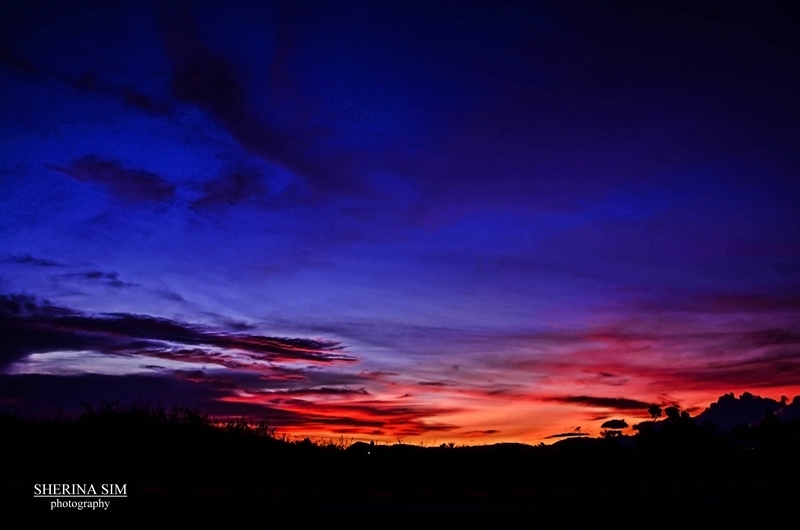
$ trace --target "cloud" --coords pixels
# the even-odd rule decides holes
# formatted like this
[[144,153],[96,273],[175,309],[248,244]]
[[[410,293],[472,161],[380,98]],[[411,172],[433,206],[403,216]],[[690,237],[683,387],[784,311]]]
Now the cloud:
[[741,360],[712,361],[690,368],[678,368],[662,370],[651,369],[650,377],[663,386],[679,384],[685,390],[709,390],[724,391],[734,387],[769,388],[797,386],[800,382],[800,351],[793,349]]
[[457,425],[434,422],[429,420],[439,415],[456,413],[460,410],[449,407],[440,407],[409,402],[398,405],[395,401],[352,399],[330,401],[310,400],[291,397],[275,397],[272,392],[248,395],[235,395],[221,398],[229,402],[256,404],[261,403],[267,406],[289,411],[304,418],[303,430],[327,429],[331,426],[337,426],[337,432],[369,434],[379,433],[394,436],[414,436],[434,432],[459,430]]
[[773,329],[756,330],[748,332],[742,333],[738,342],[742,348],[758,348],[768,346],[773,346],[800,345],[800,334],[795,330],[773,328]]
[[[249,334],[239,334],[152,316],[124,314],[90,314],[62,307],[26,295],[5,295],[0,298],[0,332],[6,339],[4,364],[15,362],[15,369],[4,376],[15,382],[0,393],[0,398],[25,401],[29,406],[74,407],[82,401],[113,400],[135,396],[194,406],[186,401],[189,396],[214,414],[260,418],[268,417],[273,424],[295,432],[331,432],[395,436],[412,436],[457,429],[456,425],[430,421],[434,416],[451,413],[455,410],[406,402],[401,406],[396,401],[363,400],[371,394],[363,385],[384,377],[366,372],[362,375],[312,369],[313,365],[348,364],[356,360],[343,354],[339,343],[314,339],[280,338]],[[80,366],[93,370],[102,368],[105,359],[129,359],[138,374],[80,373]],[[58,356],[54,363],[78,363],[76,371],[55,370],[55,375],[25,371],[25,365],[36,371],[45,356]],[[39,394],[26,385],[32,381],[57,381]],[[306,366],[293,367],[276,363],[303,362]],[[182,396],[170,395],[168,381],[174,382],[173,389]],[[65,381],[82,381],[83,387]],[[182,365],[198,368],[174,368]]]
[[63,82],[79,89],[105,95],[120,98],[124,104],[148,114],[161,116],[169,114],[170,110],[169,106],[164,103],[158,103],[151,97],[144,93],[137,90],[131,86],[114,87],[103,83],[98,80],[96,76],[86,73],[78,77],[72,77],[61,74],[56,74],[56,77]]
[[26,74],[35,74],[39,72],[31,63],[20,57],[14,48],[5,43],[0,43],[0,64]]
[[79,76],[71,76],[63,73],[49,72],[38,67],[20,56],[15,48],[5,43],[0,43],[0,64],[20,73],[30,76],[34,76],[40,79],[53,79],[80,90],[117,97],[126,105],[152,115],[167,115],[170,111],[169,106],[164,103],[157,103],[153,98],[131,86],[114,87],[98,80],[96,76],[89,73],[84,73]]
[[589,435],[585,433],[571,432],[567,432],[565,433],[559,433],[550,435],[545,437],[545,439],[559,438],[578,437],[584,437]]
[[[457,425],[429,422],[429,418],[449,412],[426,406],[408,407],[398,411],[391,403],[376,401],[366,404],[342,404],[320,403],[298,400],[284,402],[263,404],[271,410],[287,411],[300,421],[295,424],[296,428],[287,430],[299,432],[328,431],[332,428],[336,432],[355,434],[394,436],[418,436],[433,432],[453,431],[459,429]],[[231,403],[247,403],[255,405],[261,401],[249,401],[234,397],[222,399]]]
[[[356,359],[343,354],[339,343],[315,339],[279,338],[248,334],[237,334],[169,319],[122,313],[92,314],[58,306],[28,295],[0,295],[0,333],[5,339],[3,363],[17,368],[0,376],[0,402],[29,410],[77,407],[82,402],[154,400],[170,405],[197,406],[219,416],[266,418],[289,433],[330,432],[403,437],[457,430],[460,426],[431,420],[441,414],[453,414],[461,409],[404,401],[369,399],[370,393],[363,385],[381,379],[384,375],[364,372],[360,375],[313,369],[313,365],[349,364]],[[34,370],[49,355],[57,363],[82,363],[93,370],[111,359],[130,363],[138,372],[114,375],[110,372],[92,373],[77,371],[34,372],[18,369],[29,365]],[[306,365],[294,367],[280,364],[300,361]]]
[[687,297],[653,298],[637,303],[641,309],[647,311],[671,311],[695,313],[727,314],[736,313],[800,313],[800,295],[796,286],[786,288],[782,293],[745,293],[727,292]]
[[400,375],[398,372],[384,371],[365,371],[360,373],[361,376],[377,378],[384,377],[388,377]]
[[600,397],[582,396],[565,396],[563,397],[555,397],[545,398],[545,401],[557,402],[567,404],[576,404],[582,406],[620,410],[645,410],[652,404],[637,400],[626,398]]
[[[187,3],[178,10],[162,6],[160,13],[162,30],[167,54],[173,67],[172,94],[179,100],[197,105],[224,127],[245,150],[271,163],[278,164],[310,182],[316,189],[339,193],[345,190],[354,190],[355,184],[346,170],[347,157],[324,154],[313,146],[311,139],[319,134],[306,130],[301,133],[302,119],[297,117],[291,128],[278,126],[256,117],[258,113],[252,110],[241,74],[230,60],[209,51],[199,38],[199,31]],[[273,99],[264,102],[268,105],[280,105],[286,102]]]
[[323,387],[319,388],[300,388],[284,390],[277,390],[263,393],[271,396],[280,395],[331,395],[338,396],[369,395],[369,392],[363,388],[357,389],[329,387]]
[[186,303],[185,298],[178,293],[165,289],[161,289],[156,291],[157,294],[166,300],[174,301],[175,302]]
[[628,424],[622,419],[612,419],[605,422],[601,425],[601,428],[608,429],[624,429],[628,427]]
[[77,412],[83,403],[92,406],[105,402],[118,402],[122,404],[132,404],[138,402],[160,403],[168,407],[177,406],[197,408],[201,411],[220,416],[268,417],[276,424],[291,424],[302,423],[302,419],[292,412],[247,404],[226,402],[218,399],[228,394],[229,390],[213,383],[160,375],[130,375],[112,376],[96,374],[84,374],[67,377],[47,374],[28,374],[14,375],[0,374],[0,401],[6,401],[5,410],[30,414],[53,412],[60,410],[67,412]]
[[202,197],[194,201],[190,206],[195,209],[205,209],[236,205],[266,194],[267,190],[264,184],[262,176],[252,171],[241,170],[232,172],[205,184]]
[[800,294],[791,291],[781,294],[725,294],[712,297],[708,302],[710,306],[708,312],[745,312],[749,313],[768,312],[800,312]]
[[12,255],[2,261],[9,263],[12,263],[42,267],[58,267],[65,266],[61,263],[47,259],[34,257],[29,254],[24,254],[20,255]]
[[[160,358],[180,359],[224,366],[228,363],[237,367],[256,365],[261,361],[282,362],[304,361],[314,363],[354,362],[354,358],[341,353],[342,346],[335,342],[311,339],[269,337],[260,335],[228,333],[220,330],[162,318],[124,313],[90,314],[59,307],[26,295],[1,295],[0,300],[0,329],[6,340],[5,354],[7,361],[31,353],[59,350],[90,350],[113,354],[129,352]],[[230,355],[226,355],[226,350],[234,350]]]
[[112,194],[126,200],[135,202],[140,201],[160,202],[172,198],[176,188],[162,177],[154,173],[142,170],[125,168],[118,161],[101,159],[96,155],[90,154],[72,162],[67,166],[62,166],[51,164],[45,164],[49,168],[64,173],[80,181],[97,183],[107,188]]
[[165,115],[169,113],[169,106],[164,103],[157,103],[150,96],[138,91],[131,87],[127,86],[122,88],[120,91],[124,102],[130,106],[155,115]]
[[469,436],[486,436],[500,433],[501,431],[494,429],[489,429],[487,430],[474,430],[465,432],[464,435]]
[[77,273],[70,273],[54,276],[55,279],[78,280],[100,283],[109,287],[117,288],[132,287],[140,287],[140,284],[125,282],[119,279],[119,274],[115,272],[105,272],[96,270]]
[[[588,389],[603,396],[602,388],[626,386],[635,397],[657,394],[671,387],[684,392],[725,392],[733,389],[790,387],[800,384],[800,334],[794,321],[774,318],[760,319],[755,316],[747,325],[727,323],[709,328],[707,322],[714,322],[714,314],[703,320],[680,316],[658,324],[650,322],[650,315],[644,314],[631,318],[627,331],[608,328],[498,336],[494,339],[495,349],[511,353],[482,356],[481,363],[487,369],[513,373],[518,372],[531,374],[546,384]],[[563,393],[574,394],[572,403],[604,405],[582,394],[587,390],[581,390],[581,394],[567,391]],[[507,397],[519,399],[519,393],[510,392]],[[548,391],[543,396],[561,398]],[[530,353],[518,355],[520,347]]]

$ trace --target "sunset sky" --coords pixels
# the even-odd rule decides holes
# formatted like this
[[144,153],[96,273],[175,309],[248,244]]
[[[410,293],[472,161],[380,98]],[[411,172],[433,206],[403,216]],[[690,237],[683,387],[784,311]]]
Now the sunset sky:
[[144,1],[72,0],[5,2],[0,20],[0,407],[21,411],[72,410],[84,402],[141,400],[197,407],[214,415],[267,418],[281,433],[381,441],[483,443],[553,441],[553,434],[581,431],[596,435],[606,419],[645,420],[651,403],[699,412],[722,393],[747,391],[776,399],[800,393],[800,18],[791,2],[589,1]]

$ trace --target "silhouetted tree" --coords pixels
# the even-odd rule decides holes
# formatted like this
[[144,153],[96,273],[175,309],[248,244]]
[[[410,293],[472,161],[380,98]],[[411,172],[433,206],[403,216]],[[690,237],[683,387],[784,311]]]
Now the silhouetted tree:
[[614,419],[604,422],[601,426],[602,429],[608,429],[601,432],[601,436],[604,438],[611,438],[619,436],[623,432],[620,430],[628,427],[628,425],[624,419]]
[[661,407],[656,404],[652,404],[648,409],[648,413],[649,413],[652,419],[653,423],[662,415],[662,411]]
[[665,409],[666,416],[668,421],[673,422],[677,422],[680,418],[680,409],[675,406],[670,406]]

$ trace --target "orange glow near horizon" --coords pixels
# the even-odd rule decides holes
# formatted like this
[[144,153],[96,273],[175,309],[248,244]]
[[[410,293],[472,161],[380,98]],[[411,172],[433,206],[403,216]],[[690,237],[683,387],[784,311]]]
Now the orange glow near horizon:
[[[514,442],[531,444],[554,443],[564,438],[552,436],[571,432],[596,437],[602,432],[601,424],[610,419],[624,419],[630,426],[622,431],[627,434],[634,434],[633,425],[652,419],[646,410],[622,410],[599,406],[585,406],[548,401],[529,395],[510,398],[459,399],[452,397],[414,401],[398,399],[337,399],[322,401],[301,400],[269,401],[270,405],[278,410],[303,414],[306,423],[275,425],[277,434],[299,439],[370,441],[382,443],[407,443],[428,446],[451,442],[461,445],[477,445]],[[663,408],[675,405],[695,416],[719,398],[720,394],[709,391],[678,392],[660,398],[640,401],[657,404]],[[778,387],[765,392],[754,392],[746,387],[729,391],[737,397],[746,392],[778,400],[784,395],[790,398],[800,393],[799,387]],[[222,401],[233,403],[265,403],[265,396],[226,396]]]

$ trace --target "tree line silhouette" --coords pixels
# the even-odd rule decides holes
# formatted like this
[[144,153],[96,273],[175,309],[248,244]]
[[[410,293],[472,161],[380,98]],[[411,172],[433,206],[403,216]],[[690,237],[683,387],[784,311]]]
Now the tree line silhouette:
[[188,504],[221,505],[246,498],[266,506],[414,505],[561,506],[568,504],[625,506],[669,502],[734,503],[738,506],[759,503],[788,501],[800,492],[796,479],[800,470],[800,419],[784,421],[769,413],[758,423],[722,432],[673,406],[663,410],[656,406],[649,408],[651,420],[634,425],[635,435],[625,435],[626,420],[609,420],[600,438],[571,437],[547,446],[507,443],[479,446],[458,446],[452,443],[429,447],[408,445],[337,441],[317,442],[282,437],[265,421],[255,424],[242,419],[220,423],[194,410],[140,404],[127,407],[106,404],[87,408],[79,415],[40,419],[0,414],[5,454],[5,493],[28,499],[33,483],[128,483],[135,503],[182,499]]

